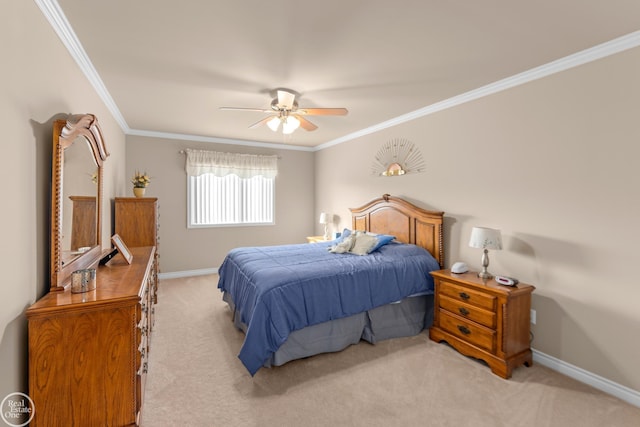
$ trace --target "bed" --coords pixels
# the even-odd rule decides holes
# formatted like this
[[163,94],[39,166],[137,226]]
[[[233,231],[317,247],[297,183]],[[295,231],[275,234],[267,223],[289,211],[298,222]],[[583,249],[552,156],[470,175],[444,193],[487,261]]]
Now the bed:
[[[372,343],[387,339],[418,334],[431,324],[433,316],[433,280],[429,272],[443,267],[442,213],[420,208],[405,200],[385,194],[361,207],[351,209],[352,225],[338,240],[327,242],[231,249],[220,267],[218,286],[231,310],[233,324],[245,332],[245,340],[238,356],[252,376],[263,366],[279,366],[293,360],[321,353],[339,351],[362,340]],[[364,234],[378,238],[377,248],[366,255],[360,256],[351,253],[334,253],[339,244],[349,239],[349,233],[354,240]]]

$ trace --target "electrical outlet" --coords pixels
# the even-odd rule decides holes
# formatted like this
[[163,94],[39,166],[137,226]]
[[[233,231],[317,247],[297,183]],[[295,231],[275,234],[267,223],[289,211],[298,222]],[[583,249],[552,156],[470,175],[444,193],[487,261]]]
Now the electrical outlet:
[[530,320],[531,324],[536,324],[536,310],[532,309],[530,311]]

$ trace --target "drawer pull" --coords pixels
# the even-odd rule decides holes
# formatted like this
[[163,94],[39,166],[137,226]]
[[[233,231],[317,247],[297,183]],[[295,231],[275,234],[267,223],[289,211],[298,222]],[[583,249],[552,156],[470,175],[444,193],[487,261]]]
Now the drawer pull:
[[457,325],[458,330],[463,334],[465,335],[469,335],[471,332],[468,328],[462,325]]
[[459,307],[459,311],[462,315],[466,316],[470,313],[467,309],[463,307]]
[[469,295],[464,292],[460,292],[459,294],[460,298],[462,298],[463,300],[467,300],[471,297]]

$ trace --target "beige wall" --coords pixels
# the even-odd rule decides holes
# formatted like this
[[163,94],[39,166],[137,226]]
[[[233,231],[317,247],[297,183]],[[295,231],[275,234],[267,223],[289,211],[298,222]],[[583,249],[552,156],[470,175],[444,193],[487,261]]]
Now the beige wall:
[[[502,228],[506,249],[491,254],[491,271],[512,275],[538,286],[532,302],[538,314],[533,345],[536,349],[628,387],[640,391],[640,344],[636,337],[640,319],[636,306],[640,293],[634,269],[637,259],[636,242],[640,241],[638,183],[640,92],[640,49],[635,49],[316,153],[281,151],[282,167],[277,186],[277,226],[186,230],[184,159],[178,152],[181,148],[227,149],[231,146],[128,136],[125,156],[125,136],[33,2],[12,1],[0,16],[0,39],[15,41],[0,44],[3,65],[0,69],[0,114],[2,118],[4,161],[0,169],[5,207],[0,214],[2,225],[0,323],[0,398],[14,391],[27,391],[27,332],[24,311],[48,286],[49,226],[49,198],[52,120],[70,113],[92,112],[99,117],[111,155],[105,166],[105,199],[132,194],[128,179],[135,168],[146,169],[155,177],[148,194],[160,198],[162,268],[167,272],[217,267],[228,249],[237,245],[291,243],[320,230],[316,220],[320,209],[340,216],[332,231],[349,225],[349,209],[386,193],[401,196],[424,207],[446,211],[445,233],[447,265],[461,259],[477,269],[481,253],[466,246],[471,226],[480,225]],[[400,137],[418,144],[427,163],[426,173],[394,178],[371,177],[372,156],[385,141]],[[111,205],[106,203],[103,235],[111,233]],[[274,152],[247,147],[232,147],[239,152]]]
[[[348,226],[349,207],[358,206],[385,193],[403,197],[423,207],[445,211],[446,266],[460,260],[479,270],[481,253],[467,245],[472,226],[501,228],[506,248],[490,253],[490,272],[515,276],[536,286],[532,304],[537,313],[537,324],[533,328],[535,349],[635,390],[640,390],[640,340],[636,339],[640,324],[640,288],[637,275],[640,207],[639,186],[640,118],[640,49],[635,49],[573,69],[318,152],[316,158],[316,204],[343,217],[339,227]],[[393,138],[406,138],[419,146],[427,165],[425,173],[390,178],[376,177],[369,174],[374,155],[383,143]]]
[[[3,273],[0,289],[0,400],[13,391],[27,392],[27,326],[24,310],[48,289],[49,277],[49,226],[52,135],[52,120],[65,117],[69,113],[96,113],[103,130],[106,144],[111,154],[105,166],[105,195],[112,196],[118,190],[124,191],[124,135],[52,29],[34,2],[13,1],[4,7],[0,19],[0,53],[3,62],[0,68],[0,110],[3,154],[0,172],[4,205],[0,212],[1,233],[3,240],[0,251],[0,269]],[[105,232],[110,232],[110,210],[105,207]]]
[[[139,136],[128,136],[126,146],[127,176],[133,176],[135,170],[147,171],[153,180],[144,195],[159,198],[160,214],[160,262],[161,272],[170,273],[219,267],[227,252],[234,247],[268,245],[306,242],[305,237],[313,233],[313,219],[319,215],[314,209],[314,152],[305,151],[283,150],[202,142],[163,139]],[[178,152],[186,148],[216,151],[270,155],[275,154],[279,155],[275,198],[276,202],[275,225],[238,227],[187,228],[185,155]]]

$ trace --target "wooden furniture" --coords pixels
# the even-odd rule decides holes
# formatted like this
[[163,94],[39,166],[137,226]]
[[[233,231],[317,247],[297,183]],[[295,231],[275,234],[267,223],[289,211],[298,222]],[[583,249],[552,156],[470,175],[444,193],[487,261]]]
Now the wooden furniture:
[[[155,276],[160,271],[159,248],[159,211],[157,198],[115,197],[115,234],[118,234],[127,247],[156,246]],[[154,302],[157,302],[157,287],[152,290]]]
[[485,280],[478,278],[475,272],[456,274],[446,269],[431,273],[435,280],[434,321],[429,333],[430,338],[435,341],[445,341],[461,353],[485,361],[494,373],[506,379],[511,377],[513,369],[522,364],[532,366],[532,353],[530,347],[530,320],[531,294],[536,287],[522,283],[512,287],[500,285],[493,279]]
[[[265,364],[279,367],[291,360],[307,357],[321,353],[338,351],[363,339],[373,342],[394,337],[414,335],[430,325],[424,322],[430,320],[433,307],[431,295],[417,297],[409,296],[398,303],[387,304],[349,316],[307,326],[291,332],[285,342],[274,352]],[[401,242],[414,244],[428,250],[438,262],[437,268],[442,268],[443,256],[443,241],[442,234],[443,212],[429,211],[416,206],[405,200],[385,194],[361,207],[351,209],[353,229],[382,234],[392,234]],[[237,307],[230,292],[223,292],[223,300],[227,302],[233,314],[232,321],[236,327],[244,331],[250,326],[237,313],[243,307]],[[364,335],[363,327],[369,323],[372,325]],[[418,330],[414,327],[419,322]],[[372,316],[376,321],[371,321]]]
[[76,426],[127,426],[139,423],[143,400],[153,319],[150,315],[153,304],[150,291],[155,285],[156,278],[153,273],[155,257],[155,247],[130,248],[134,256],[131,266],[119,255],[97,270],[95,290],[77,294],[71,293],[70,288],[60,292],[51,292],[30,307],[26,312],[29,334],[29,394],[36,408],[31,427],[55,425]]
[[309,236],[306,238],[308,243],[313,243],[322,242],[326,241],[324,236]]
[[443,212],[431,211],[420,208],[405,200],[385,194],[380,198],[376,199],[359,208],[351,208],[353,230],[359,230],[382,234],[389,234],[395,236],[397,241],[414,244],[422,247],[429,251],[442,267],[444,259],[443,252],[443,241],[442,234]]
[[85,247],[91,247],[95,245],[97,241],[97,231],[95,227],[96,219],[96,196],[68,196],[72,203],[71,248],[72,251]]
[[[53,125],[53,152],[52,171],[51,212],[50,291],[61,291],[69,286],[71,273],[76,270],[94,267],[98,264],[103,252],[101,244],[102,192],[103,164],[108,156],[97,118],[90,114],[70,115],[66,120],[56,120]],[[84,182],[89,183],[96,202],[96,215],[94,221],[86,224],[92,229],[83,231],[84,235],[95,231],[96,240],[86,252],[78,253],[72,250],[70,240],[63,244],[63,237],[72,235],[71,226],[62,226],[71,223],[70,218],[63,219],[63,203],[66,196],[77,195],[75,185]],[[95,184],[88,179],[87,171],[95,172]]]

